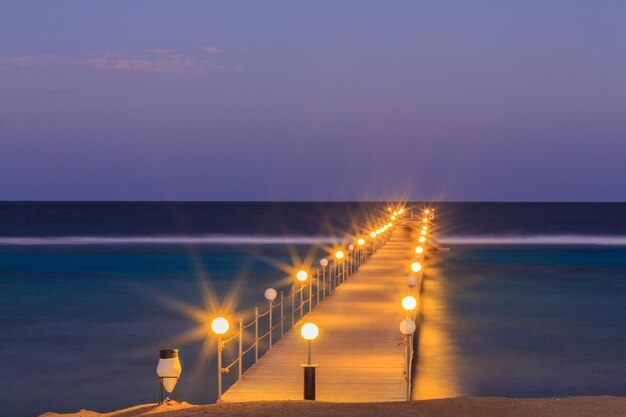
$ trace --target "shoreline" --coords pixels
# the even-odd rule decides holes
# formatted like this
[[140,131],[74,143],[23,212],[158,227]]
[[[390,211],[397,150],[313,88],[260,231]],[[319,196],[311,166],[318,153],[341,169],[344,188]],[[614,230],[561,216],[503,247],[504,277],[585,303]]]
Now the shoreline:
[[364,403],[337,403],[310,401],[272,401],[194,405],[186,403],[157,405],[153,404],[140,405],[108,413],[100,413],[86,410],[65,414],[46,412],[38,417],[139,417],[144,416],[177,417],[213,416],[226,417],[269,417],[273,416],[290,417],[323,417],[327,416],[344,417],[360,416],[365,417],[379,417],[383,416],[404,417],[414,416],[427,417],[621,417],[626,415],[626,397],[606,396],[580,396],[576,397],[530,398],[478,397],[461,397],[440,399],[418,400],[408,402]]

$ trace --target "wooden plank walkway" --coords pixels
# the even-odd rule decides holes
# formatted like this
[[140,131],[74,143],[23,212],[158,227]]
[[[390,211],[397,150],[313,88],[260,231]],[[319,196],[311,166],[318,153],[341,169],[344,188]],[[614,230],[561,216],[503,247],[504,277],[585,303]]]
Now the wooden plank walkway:
[[307,322],[314,322],[320,329],[319,337],[313,342],[313,363],[317,363],[317,400],[341,402],[405,401],[406,384],[403,374],[405,358],[398,325],[405,316],[401,308],[401,298],[409,292],[407,281],[412,251],[418,236],[417,231],[411,233],[399,224],[390,240],[377,253],[342,285],[333,295],[317,306],[289,333],[244,374],[243,378],[228,389],[223,396],[223,401],[232,402],[270,400],[301,400],[303,396],[303,371],[300,365],[306,362],[307,350],[306,343],[300,335],[300,327]]

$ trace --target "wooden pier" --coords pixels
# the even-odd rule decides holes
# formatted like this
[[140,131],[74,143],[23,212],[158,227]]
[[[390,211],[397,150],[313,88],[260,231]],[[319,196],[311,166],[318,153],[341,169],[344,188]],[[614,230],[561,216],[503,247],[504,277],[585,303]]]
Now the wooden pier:
[[319,336],[312,344],[313,362],[319,365],[317,369],[316,399],[322,401],[345,402],[367,402],[402,401],[406,400],[405,349],[398,326],[406,315],[400,307],[403,296],[416,293],[416,289],[410,290],[407,284],[410,263],[414,260],[414,250],[419,234],[418,222],[405,221],[395,227],[391,239],[378,251],[330,297],[321,303],[277,343],[269,351],[223,394],[222,401],[229,402],[276,400],[301,400],[303,396],[303,371],[301,365],[307,361],[307,344],[300,335],[300,328],[304,323],[311,322],[317,324],[320,330]]

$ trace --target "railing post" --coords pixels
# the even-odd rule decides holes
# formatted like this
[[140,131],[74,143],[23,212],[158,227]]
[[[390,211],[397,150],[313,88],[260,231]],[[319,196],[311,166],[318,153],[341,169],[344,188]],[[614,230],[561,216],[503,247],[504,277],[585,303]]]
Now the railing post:
[[292,284],[291,299],[291,326],[292,330],[294,328],[295,320],[295,313],[294,309],[295,305],[295,284]]
[[303,317],[303,298],[304,288],[304,284],[303,282],[300,286],[299,293],[300,291],[300,308],[299,306],[300,314],[300,321]]
[[319,305],[320,301],[320,272],[318,268],[317,273],[317,283],[316,287],[317,291],[316,290],[317,301],[317,305]]
[[273,329],[273,321],[272,317],[273,311],[273,301],[269,301],[269,349],[271,349],[272,345],[273,332],[272,327]]
[[310,277],[309,282],[309,313],[311,313],[312,309],[313,296],[312,292],[313,286],[313,277]]
[[242,375],[242,364],[243,342],[243,318],[239,318],[239,330],[238,351],[238,380],[241,379]]
[[284,296],[283,291],[280,291],[280,322],[281,336],[281,340],[282,340],[284,333]]
[[255,307],[255,364],[258,360],[258,356],[259,357],[258,353],[259,351],[258,328],[259,314],[258,307]]
[[323,300],[325,300],[326,294],[326,269],[324,266],[322,269],[322,277],[323,283],[322,290],[323,288],[322,296]]

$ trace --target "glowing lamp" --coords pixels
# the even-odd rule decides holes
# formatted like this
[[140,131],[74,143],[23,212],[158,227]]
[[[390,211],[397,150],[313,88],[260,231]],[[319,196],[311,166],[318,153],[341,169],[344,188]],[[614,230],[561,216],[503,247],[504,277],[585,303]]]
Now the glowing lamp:
[[390,228],[390,226],[391,228],[393,224],[390,222],[386,225]]
[[428,230],[428,227],[427,226],[423,226],[422,229],[423,230]]
[[344,258],[344,252],[340,250],[337,250],[335,253],[335,258],[340,260]]
[[398,212],[401,214],[403,214],[404,210],[405,209],[402,209]]
[[420,243],[424,243],[426,239],[425,238],[424,236],[420,236],[418,240],[419,240]]
[[365,244],[365,240],[363,238],[359,238],[357,241],[357,243],[359,246],[363,246]]
[[229,328],[229,324],[227,320],[225,318],[221,317],[217,317],[212,321],[211,326],[211,327],[213,331],[216,335],[221,335],[225,334],[228,330]]
[[324,267],[328,266],[329,261],[325,258],[321,258],[323,259],[320,259],[320,264],[323,268]]
[[419,262],[415,262],[411,264],[411,270],[414,272],[419,272],[422,268],[422,266]]
[[296,273],[296,277],[298,281],[302,282],[306,281],[308,277],[308,273],[304,270],[300,270]]
[[173,391],[181,374],[182,370],[178,355],[179,349],[165,349],[159,351],[159,359],[156,371],[157,375],[162,382],[162,386],[169,394]]
[[414,310],[417,306],[417,300],[412,296],[407,296],[402,299],[402,306],[405,311],[409,312]]
[[381,230],[382,229],[377,229],[376,232],[377,235],[380,235],[382,233]]
[[409,287],[414,287],[417,283],[417,277],[413,275],[409,275],[407,279],[407,284],[408,282]]
[[421,235],[425,236],[427,234],[426,230],[423,230],[419,233],[421,233]]
[[406,319],[400,322],[399,328],[402,335],[407,336],[413,335],[416,329],[416,325],[414,321],[409,318]]
[[375,238],[377,235],[375,231],[373,231],[370,233],[370,237],[372,238]]
[[266,300],[271,302],[275,300],[277,296],[277,292],[276,290],[272,288],[269,288],[265,290],[264,295],[266,299]]
[[319,333],[318,327],[315,324],[311,323],[307,323],[302,326],[301,331],[301,335],[304,339],[308,341],[312,341],[318,337]]
[[427,209],[423,212],[425,212],[425,214],[429,214],[430,212],[431,211]]
[[425,217],[423,220],[423,223],[427,223],[428,221],[427,217],[426,219]]
[[396,212],[393,212],[394,217],[395,216],[399,215],[398,214],[397,210]]
[[423,248],[422,246],[418,246],[415,248],[415,252],[418,254],[422,254],[423,252]]
[[391,207],[387,207],[387,210],[390,211],[393,209]]

